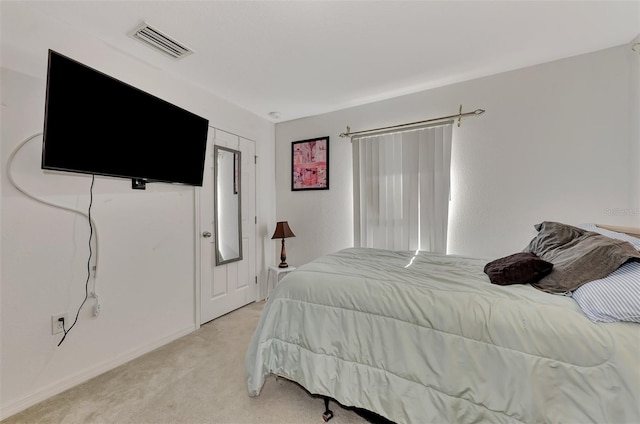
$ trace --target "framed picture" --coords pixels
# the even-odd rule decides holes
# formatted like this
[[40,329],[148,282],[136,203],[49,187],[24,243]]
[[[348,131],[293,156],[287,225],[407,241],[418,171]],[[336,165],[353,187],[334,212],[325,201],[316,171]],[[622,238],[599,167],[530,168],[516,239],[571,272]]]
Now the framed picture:
[[325,190],[329,189],[329,136],[292,142],[292,191],[309,190]]

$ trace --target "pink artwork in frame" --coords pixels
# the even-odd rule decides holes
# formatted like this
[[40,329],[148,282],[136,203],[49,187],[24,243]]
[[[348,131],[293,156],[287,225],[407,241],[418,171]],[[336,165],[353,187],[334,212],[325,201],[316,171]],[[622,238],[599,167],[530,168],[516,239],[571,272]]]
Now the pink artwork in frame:
[[305,190],[324,190],[329,189],[329,136],[305,140],[292,142],[292,191]]

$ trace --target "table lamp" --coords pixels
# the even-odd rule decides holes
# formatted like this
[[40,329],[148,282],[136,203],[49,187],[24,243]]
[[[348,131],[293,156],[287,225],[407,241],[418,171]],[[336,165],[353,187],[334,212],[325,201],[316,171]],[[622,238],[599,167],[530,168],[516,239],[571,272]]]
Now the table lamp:
[[271,239],[275,239],[282,238],[281,252],[280,256],[281,262],[278,266],[280,268],[285,268],[289,267],[286,261],[285,238],[291,237],[295,237],[295,235],[290,229],[287,221],[281,221],[277,223],[276,228],[274,233]]

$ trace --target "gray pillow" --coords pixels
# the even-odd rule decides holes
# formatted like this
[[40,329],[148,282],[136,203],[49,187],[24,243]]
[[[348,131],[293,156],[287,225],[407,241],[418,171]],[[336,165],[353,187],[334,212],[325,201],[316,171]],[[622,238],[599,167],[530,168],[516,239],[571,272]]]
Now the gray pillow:
[[549,262],[553,263],[554,267],[550,274],[544,277],[532,286],[549,293],[566,293],[576,289],[585,283],[605,277],[629,260],[640,261],[640,254],[629,242],[613,239],[603,235],[561,223],[545,221],[535,226],[538,234],[523,251],[532,253]]

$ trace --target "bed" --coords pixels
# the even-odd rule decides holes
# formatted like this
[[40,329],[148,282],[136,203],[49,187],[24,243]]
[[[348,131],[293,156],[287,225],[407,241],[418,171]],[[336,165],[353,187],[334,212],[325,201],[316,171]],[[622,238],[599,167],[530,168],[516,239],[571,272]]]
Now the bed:
[[402,252],[360,248],[348,248],[316,259],[284,277],[267,302],[246,356],[249,396],[258,396],[268,374],[293,380],[311,393],[334,399],[344,405],[365,409],[397,423],[640,423],[640,324],[633,322],[597,323],[588,318],[575,300],[568,296],[550,294],[526,284],[493,285],[484,271],[488,263],[487,259],[419,252]]

